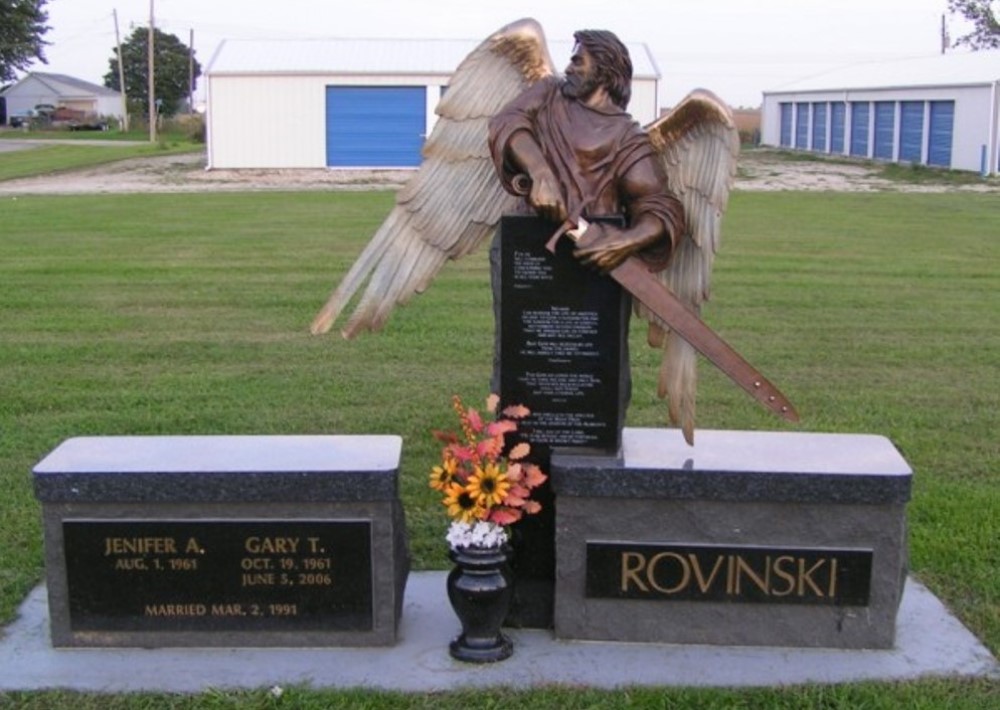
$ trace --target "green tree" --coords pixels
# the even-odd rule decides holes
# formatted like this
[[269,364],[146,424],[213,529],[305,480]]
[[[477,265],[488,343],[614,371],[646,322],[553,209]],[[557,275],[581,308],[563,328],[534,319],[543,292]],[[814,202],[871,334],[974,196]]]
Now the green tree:
[[46,43],[42,38],[49,28],[45,25],[48,16],[44,9],[47,0],[0,0],[0,83],[15,79],[15,70],[23,70],[32,64],[35,59],[45,62],[43,48]]
[[972,31],[955,40],[954,47],[965,45],[974,50],[1000,48],[1000,2],[988,0],[948,0],[948,7],[950,14],[960,16],[972,24]]
[[[159,111],[161,115],[170,116],[176,113],[182,101],[189,94],[189,63],[191,52],[176,36],[154,29],[154,96],[160,102]],[[127,94],[130,101],[144,107],[148,105],[148,28],[139,27],[122,43],[121,48]],[[110,69],[103,79],[105,86],[120,91],[118,60],[116,51],[110,60]],[[194,59],[193,66],[193,75],[195,82],[201,74],[200,64]]]

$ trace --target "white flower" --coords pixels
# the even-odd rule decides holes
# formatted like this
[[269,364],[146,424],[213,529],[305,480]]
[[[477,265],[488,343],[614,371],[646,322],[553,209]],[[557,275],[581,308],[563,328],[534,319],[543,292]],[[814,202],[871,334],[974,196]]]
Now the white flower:
[[456,521],[451,523],[446,537],[447,541],[452,548],[477,547],[493,548],[502,546],[508,539],[507,533],[503,527],[494,523],[486,521],[478,521],[473,524]]
[[271,687],[269,691],[270,695],[275,698],[280,698],[283,694],[283,690],[280,686],[276,685]]

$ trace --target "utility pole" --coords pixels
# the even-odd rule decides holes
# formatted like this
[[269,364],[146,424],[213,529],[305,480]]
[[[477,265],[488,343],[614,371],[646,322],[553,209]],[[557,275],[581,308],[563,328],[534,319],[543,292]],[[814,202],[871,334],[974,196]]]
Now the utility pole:
[[154,46],[154,0],[150,0],[150,12],[148,38],[148,100],[149,130],[150,142],[155,143],[157,139],[155,91]]
[[122,97],[122,130],[127,133],[129,129],[129,121],[127,95],[125,80],[118,21],[116,8],[113,13],[115,27],[116,45],[118,64],[118,69],[120,89]]
[[940,50],[942,55],[945,54],[949,43],[945,14],[941,14],[940,39],[941,43]]
[[194,114],[193,98],[194,78],[194,60],[193,56],[194,52],[194,33],[193,28],[190,29],[189,42],[189,81],[188,104],[188,114]]

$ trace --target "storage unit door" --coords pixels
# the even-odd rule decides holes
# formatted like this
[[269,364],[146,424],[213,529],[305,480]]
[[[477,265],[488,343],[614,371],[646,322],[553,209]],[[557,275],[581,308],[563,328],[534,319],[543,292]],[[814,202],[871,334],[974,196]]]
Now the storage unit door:
[[780,103],[780,146],[785,147],[792,147],[792,103]]
[[844,103],[836,102],[831,105],[831,153],[841,154],[844,152],[845,130],[845,119],[846,115]]
[[813,110],[812,141],[812,150],[826,153],[827,107],[827,103],[813,103]]
[[954,112],[954,101],[931,101],[930,107],[928,164],[951,168],[951,158]]
[[326,91],[326,162],[329,167],[410,167],[420,165],[426,123],[426,92],[424,87],[393,87],[329,86]]
[[809,136],[809,114],[810,104],[806,103],[796,103],[796,130],[795,147],[801,149],[807,149]]
[[869,114],[869,104],[866,102],[853,102],[851,105],[851,133],[850,154],[853,156],[859,156],[863,157],[867,156],[868,152]]
[[900,144],[900,160],[916,163],[920,163],[922,159],[924,114],[924,101],[905,101],[901,103]]
[[893,160],[894,138],[895,102],[875,102],[875,108],[874,157],[878,159]]

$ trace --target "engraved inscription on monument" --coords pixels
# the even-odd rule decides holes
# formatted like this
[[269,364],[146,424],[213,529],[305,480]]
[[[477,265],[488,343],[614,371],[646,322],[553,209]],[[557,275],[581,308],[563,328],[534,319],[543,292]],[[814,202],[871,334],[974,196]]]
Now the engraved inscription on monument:
[[867,606],[869,601],[872,559],[872,550],[834,549],[796,549],[735,546],[619,543],[587,543],[586,597],[627,599]]
[[533,412],[520,429],[533,445],[617,452],[620,442],[620,429],[627,400],[627,351],[623,341],[627,337],[628,299],[614,281],[595,272],[580,268],[568,243],[561,243],[553,255],[544,246],[553,229],[550,223],[535,217],[504,217],[501,227],[501,271],[500,394],[504,403],[523,403]]
[[310,630],[365,631],[373,628],[371,521],[197,521],[67,520],[63,522],[71,628],[75,631],[271,631]]

